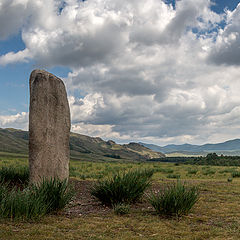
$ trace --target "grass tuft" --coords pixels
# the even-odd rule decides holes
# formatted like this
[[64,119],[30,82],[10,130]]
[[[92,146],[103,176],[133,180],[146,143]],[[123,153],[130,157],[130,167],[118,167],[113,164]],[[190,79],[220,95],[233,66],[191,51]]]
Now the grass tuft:
[[48,206],[47,211],[48,212],[59,210],[63,208],[70,202],[74,195],[74,192],[72,188],[68,186],[68,183],[66,179],[62,181],[56,178],[48,180],[44,178],[41,183],[42,184],[33,185],[32,188],[33,194],[38,198],[42,199],[45,205]]
[[38,219],[47,213],[47,209],[48,207],[47,205],[43,203],[42,199],[33,195],[30,189],[26,189],[23,191],[19,190],[21,189],[12,188],[11,190],[7,191],[6,192],[6,187],[2,185],[1,187],[5,188],[5,190],[2,196],[0,203],[0,216],[1,218],[22,219]]
[[180,179],[181,176],[178,174],[169,174],[165,177],[169,178],[178,179]]
[[117,204],[122,203],[130,204],[135,202],[141,198],[146,188],[150,186],[151,181],[150,180],[153,174],[153,170],[136,170],[128,172],[120,173],[115,174],[112,178],[105,180],[98,181],[93,187],[90,193],[104,204],[111,206],[113,206]]
[[228,178],[227,180],[228,182],[232,182],[233,179],[232,178]]
[[6,182],[10,184],[11,185],[20,185],[18,184],[24,185],[28,183],[29,181],[29,168],[25,166],[21,166],[16,167],[12,166],[7,167],[3,166],[0,170],[0,182]]
[[186,171],[188,171],[188,174],[193,175],[197,174],[198,171],[199,170],[190,168]]
[[7,189],[7,185],[2,182],[0,182],[0,203],[1,203],[5,196],[6,195],[7,195],[8,190]]
[[232,173],[232,178],[239,178],[240,176],[240,172],[239,171],[235,171],[233,172]]
[[0,186],[0,218],[23,219],[38,219],[46,214],[56,210],[62,209],[69,203],[73,196],[73,192],[68,186],[67,181],[61,181],[57,179],[51,180],[43,180],[43,182],[37,185],[33,185],[28,188],[26,188],[22,191],[16,187],[12,188],[9,188],[9,185],[1,183]]
[[195,187],[190,187],[183,184],[179,181],[177,183],[170,185],[167,187],[162,191],[157,193],[158,194],[152,193],[148,195],[148,199],[150,203],[154,208],[158,214],[169,215],[174,215],[178,217],[182,215],[184,215],[188,213],[196,202],[197,202],[199,195],[198,189]]
[[124,215],[129,213],[130,211],[130,205],[128,204],[121,203],[117,204],[113,206],[114,212],[116,215]]

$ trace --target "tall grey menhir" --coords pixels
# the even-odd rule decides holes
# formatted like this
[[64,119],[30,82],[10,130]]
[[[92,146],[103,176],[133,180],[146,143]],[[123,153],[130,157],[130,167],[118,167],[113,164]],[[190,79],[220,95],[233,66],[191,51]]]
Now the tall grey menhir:
[[69,139],[71,122],[70,124],[70,111],[65,87],[63,81],[47,71],[41,70],[35,70],[31,73],[30,80],[30,100],[29,123],[29,157],[30,179],[30,183],[37,183],[45,179],[57,178],[61,180],[68,179],[69,175]]

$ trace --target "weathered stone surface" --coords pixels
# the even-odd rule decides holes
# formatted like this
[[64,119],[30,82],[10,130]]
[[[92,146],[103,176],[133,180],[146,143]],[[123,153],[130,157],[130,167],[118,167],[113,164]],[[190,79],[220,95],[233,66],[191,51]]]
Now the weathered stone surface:
[[31,73],[30,80],[30,100],[29,123],[29,157],[30,179],[30,183],[38,183],[43,177],[48,179],[56,177],[62,180],[68,178],[69,174],[69,160],[70,152],[69,148],[70,122],[70,112],[65,87],[63,81],[55,76],[43,70],[35,70]]

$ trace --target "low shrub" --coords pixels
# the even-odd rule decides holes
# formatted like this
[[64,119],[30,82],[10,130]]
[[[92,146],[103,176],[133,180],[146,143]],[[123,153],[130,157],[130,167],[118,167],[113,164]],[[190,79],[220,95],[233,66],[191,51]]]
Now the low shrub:
[[232,182],[233,179],[232,178],[228,178],[227,180],[228,182]]
[[240,177],[240,172],[239,171],[235,171],[233,172],[232,173],[232,177],[235,178]]
[[198,170],[196,169],[191,169],[191,168],[187,170],[188,172],[188,174],[193,175],[197,174]]
[[220,174],[227,173],[232,173],[236,171],[236,169],[232,168],[227,168],[219,171]]
[[118,159],[121,159],[120,155],[114,154],[105,154],[104,156],[106,157]]
[[20,185],[18,184],[24,185],[28,183],[29,181],[29,168],[27,167],[18,166],[18,167],[11,166],[7,167],[3,166],[0,170],[0,182],[7,182],[12,185]]
[[93,187],[90,193],[104,204],[111,206],[121,203],[125,203],[129,204],[135,202],[141,198],[146,188],[150,186],[150,179],[153,174],[153,170],[136,170],[122,173],[118,172],[111,178],[104,180],[98,181]]
[[178,174],[168,174],[166,177],[168,178],[179,179],[181,176]]
[[129,213],[130,211],[130,205],[122,203],[118,203],[120,204],[117,204],[113,206],[114,212],[115,214],[120,215],[124,215]]
[[203,171],[203,175],[212,175],[216,173],[216,170],[211,169],[207,169]]
[[164,190],[157,193],[153,193],[153,192],[148,195],[148,199],[150,203],[154,208],[158,214],[169,215],[174,215],[178,217],[187,214],[193,206],[197,201],[199,196],[199,192],[197,188],[195,187],[191,187],[187,186],[179,181],[178,182],[165,188]]
[[155,171],[153,172],[157,172],[166,173],[170,174],[174,172],[174,170],[169,168],[157,168],[153,170]]

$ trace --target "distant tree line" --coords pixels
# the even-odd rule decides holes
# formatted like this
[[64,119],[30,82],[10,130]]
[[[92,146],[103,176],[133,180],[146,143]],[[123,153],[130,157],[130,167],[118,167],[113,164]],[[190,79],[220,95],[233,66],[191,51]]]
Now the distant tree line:
[[106,154],[103,156],[117,159],[121,159],[120,155],[114,154]]
[[240,166],[240,156],[225,156],[223,155],[219,156],[215,153],[210,153],[206,155],[208,156],[202,157],[204,156],[196,157],[174,157],[156,158],[147,160],[147,161],[158,162],[169,162],[176,163],[180,164],[180,163],[184,164],[199,165],[203,165],[222,166]]

